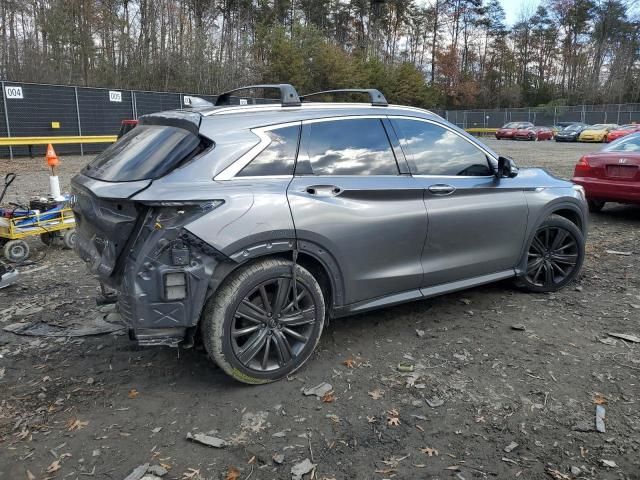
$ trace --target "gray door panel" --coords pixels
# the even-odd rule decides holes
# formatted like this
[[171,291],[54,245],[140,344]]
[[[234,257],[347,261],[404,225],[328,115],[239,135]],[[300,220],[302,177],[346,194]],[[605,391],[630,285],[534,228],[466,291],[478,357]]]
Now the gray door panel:
[[423,286],[431,286],[506,270],[515,267],[519,260],[526,230],[528,209],[522,188],[510,188],[510,179],[497,180],[491,177],[434,177],[416,177],[424,187],[424,197],[429,219],[429,229],[422,258],[424,273]]
[[345,287],[345,303],[350,303],[417,288],[421,285],[423,272],[420,260],[427,230],[427,220],[422,187],[414,178],[406,176],[299,176],[294,178],[288,189],[288,196],[298,239],[312,241],[327,249],[335,258],[342,271]]

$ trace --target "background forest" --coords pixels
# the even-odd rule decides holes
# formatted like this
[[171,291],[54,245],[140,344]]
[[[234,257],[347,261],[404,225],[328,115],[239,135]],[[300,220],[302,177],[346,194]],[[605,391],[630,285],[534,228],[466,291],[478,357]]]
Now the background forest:
[[0,0],[0,77],[5,80],[139,89],[214,93],[240,85],[261,82],[286,82],[294,84],[300,93],[339,87],[368,86],[380,88],[391,101],[428,107],[507,107],[593,103],[640,102],[640,31],[639,0],[544,0],[536,10],[523,5],[518,21],[510,27],[505,24],[505,13],[497,0],[45,0]]

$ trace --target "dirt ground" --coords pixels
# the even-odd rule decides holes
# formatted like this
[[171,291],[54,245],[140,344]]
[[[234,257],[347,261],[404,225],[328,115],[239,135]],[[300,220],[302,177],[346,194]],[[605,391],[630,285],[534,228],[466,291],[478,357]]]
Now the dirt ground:
[[[140,348],[129,341],[124,331],[81,337],[24,336],[1,330],[20,321],[68,332],[106,316],[108,309],[99,310],[94,301],[99,286],[72,252],[32,242],[34,263],[23,266],[20,284],[0,291],[0,479],[123,479],[141,464],[163,465],[168,479],[290,479],[295,466],[306,459],[317,467],[304,479],[417,479],[541,478],[640,479],[640,344],[609,337],[610,332],[640,335],[640,207],[611,204],[591,219],[585,267],[578,281],[557,294],[524,294],[505,282],[334,321],[326,328],[318,349],[306,367],[284,382],[250,388],[230,380],[208,360],[201,349]],[[567,178],[581,154],[597,149],[597,145],[487,141],[495,149],[514,158],[520,166],[541,166]],[[20,175],[7,200],[24,199],[48,187],[47,171],[41,159],[0,160],[0,175],[13,169]],[[60,174],[64,185],[89,158],[65,157]],[[187,439],[187,434],[205,433],[226,441],[222,448],[212,448]],[[302,388],[331,383],[333,393],[322,399],[302,394]],[[604,403],[606,434],[595,431],[596,403]],[[401,362],[414,366],[414,372],[399,372]]]

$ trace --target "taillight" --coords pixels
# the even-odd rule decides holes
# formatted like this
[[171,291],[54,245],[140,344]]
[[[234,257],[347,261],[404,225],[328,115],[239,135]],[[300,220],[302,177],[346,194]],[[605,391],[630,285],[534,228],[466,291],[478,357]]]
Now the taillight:
[[584,176],[588,174],[591,168],[590,164],[589,164],[586,156],[583,156],[578,162],[575,167],[574,176],[578,177],[580,176]]

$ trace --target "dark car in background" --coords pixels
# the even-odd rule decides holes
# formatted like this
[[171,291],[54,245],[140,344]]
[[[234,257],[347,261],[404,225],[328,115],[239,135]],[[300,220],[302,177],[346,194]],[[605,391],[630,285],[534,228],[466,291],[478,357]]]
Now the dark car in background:
[[496,140],[507,139],[513,139],[518,129],[525,129],[534,127],[533,123],[527,122],[511,122],[506,124],[502,127],[497,130],[495,134]]
[[566,126],[555,135],[555,142],[577,142],[580,134],[588,125],[580,122],[575,122],[577,123],[572,123]]
[[575,167],[573,182],[584,187],[589,207],[592,212],[600,211],[604,206],[606,202],[631,203],[640,203],[640,132],[628,135],[611,143],[598,152],[585,155],[579,160]]

